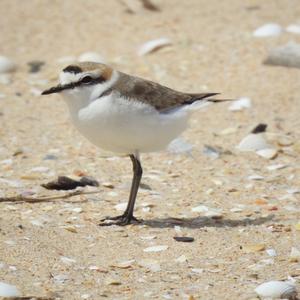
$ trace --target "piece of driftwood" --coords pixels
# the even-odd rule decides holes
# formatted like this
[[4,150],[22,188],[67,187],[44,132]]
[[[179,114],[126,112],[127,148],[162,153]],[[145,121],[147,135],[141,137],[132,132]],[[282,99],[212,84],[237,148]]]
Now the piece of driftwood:
[[62,200],[70,198],[75,196],[82,195],[93,194],[100,193],[99,189],[98,191],[91,191],[87,192],[83,191],[75,191],[71,192],[61,195],[50,196],[30,197],[19,195],[7,197],[0,197],[0,202],[23,202],[34,203],[45,202],[49,202],[57,200]]

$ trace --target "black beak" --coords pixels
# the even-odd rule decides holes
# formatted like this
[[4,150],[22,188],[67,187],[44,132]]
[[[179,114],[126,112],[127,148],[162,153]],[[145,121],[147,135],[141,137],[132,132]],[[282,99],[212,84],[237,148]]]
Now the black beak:
[[58,93],[67,88],[65,87],[67,86],[61,85],[60,84],[54,87],[51,87],[51,88],[44,91],[43,91],[41,95],[46,95],[56,93]]

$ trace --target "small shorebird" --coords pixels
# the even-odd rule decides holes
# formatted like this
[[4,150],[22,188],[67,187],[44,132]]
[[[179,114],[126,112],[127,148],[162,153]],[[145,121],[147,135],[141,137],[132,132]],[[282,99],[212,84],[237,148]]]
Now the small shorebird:
[[88,62],[84,62],[70,65],[62,70],[59,76],[61,84],[44,91],[42,95],[61,93],[69,108],[72,121],[76,128],[91,142],[100,148],[121,154],[129,155],[133,165],[133,177],[128,204],[124,213],[120,216],[103,218],[100,225],[125,225],[138,221],[133,215],[136,197],[142,175],[142,169],[139,154],[143,152],[159,151],[163,149],[187,128],[188,120],[192,111],[202,106],[207,102],[216,102],[227,101],[209,98],[219,93],[185,93],[174,90],[154,82],[120,72],[104,64]]

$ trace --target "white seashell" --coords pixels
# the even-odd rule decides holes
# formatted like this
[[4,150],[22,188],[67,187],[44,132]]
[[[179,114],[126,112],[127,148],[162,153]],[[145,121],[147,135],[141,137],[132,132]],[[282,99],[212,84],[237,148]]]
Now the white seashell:
[[154,246],[146,248],[142,251],[146,252],[159,252],[164,251],[168,249],[168,246],[166,245],[156,245],[158,246]]
[[251,133],[248,135],[243,139],[242,140],[237,147],[238,150],[243,151],[256,151],[264,149],[269,149],[271,148],[268,144],[263,133],[261,133],[255,134]]
[[20,296],[20,293],[17,288],[13,285],[8,284],[3,282],[0,282],[0,296],[3,297],[16,297]]
[[156,239],[156,236],[155,235],[152,235],[148,236],[141,236],[141,239],[144,240],[151,240]]
[[278,152],[276,149],[269,148],[267,149],[263,149],[256,151],[257,154],[262,157],[268,159],[273,159],[277,156]]
[[248,176],[248,179],[251,180],[263,180],[264,178],[264,177],[260,175],[255,174],[253,175]]
[[82,54],[81,54],[78,59],[79,62],[83,62],[86,61],[100,63],[105,63],[105,59],[99,53],[95,52],[86,52]]
[[190,270],[194,273],[201,274],[205,271],[203,269],[199,268],[194,268]]
[[199,205],[199,206],[192,208],[192,212],[197,212],[201,213],[208,212],[209,210],[209,208],[207,206],[203,205]]
[[199,206],[192,208],[192,212],[204,213],[204,216],[209,217],[213,217],[211,218],[218,217],[222,217],[222,210],[220,209],[210,208],[204,205],[199,205]]
[[138,54],[139,56],[143,56],[154,51],[166,46],[170,45],[173,43],[167,38],[161,38],[153,40],[152,40],[145,43],[138,49]]
[[40,227],[44,227],[44,226],[42,222],[38,220],[31,220],[30,223],[35,226]]
[[266,249],[266,253],[270,256],[273,257],[277,256],[277,254],[275,250],[276,249],[269,248],[271,249]]
[[142,267],[146,268],[152,271],[153,272],[157,272],[161,270],[161,267],[158,261],[150,259],[143,259],[139,261],[138,264]]
[[57,274],[59,275],[55,275],[53,278],[54,282],[57,284],[62,284],[70,278],[66,275],[64,274]]
[[40,167],[35,167],[30,170],[32,172],[42,173],[46,173],[50,171],[51,170],[47,167],[39,166]]
[[10,72],[15,71],[16,67],[16,64],[8,58],[4,56],[0,56],[0,73],[6,73]]
[[290,282],[276,281],[270,281],[262,284],[258,286],[255,290],[255,291],[259,296],[263,298],[274,299],[295,299],[297,292],[294,284]]
[[300,68],[300,54],[299,56],[300,48],[300,44],[298,43],[293,42],[289,42],[286,44],[282,45],[275,48],[270,51],[267,57],[264,61],[264,64],[270,65],[281,66],[289,67]]
[[215,159],[219,158],[221,153],[220,153],[219,149],[213,147],[208,145],[204,145],[203,153],[207,156],[213,159]]
[[300,189],[296,188],[291,188],[293,189],[288,189],[287,192],[289,194],[296,194],[300,193]]
[[250,98],[246,97],[242,97],[232,103],[228,108],[228,110],[233,111],[240,111],[244,109],[251,108],[252,105],[251,100]]
[[193,147],[193,145],[187,142],[181,138],[178,138],[174,140],[168,145],[167,149],[170,153],[177,154],[191,154]]
[[175,259],[176,262],[182,263],[187,262],[187,257],[184,255],[182,255]]
[[272,171],[286,168],[287,167],[289,166],[285,164],[276,164],[274,165],[270,165],[266,167],[269,171]]
[[125,202],[121,203],[120,203],[114,206],[114,208],[118,211],[124,211],[126,208],[127,207],[127,203]]
[[294,24],[290,24],[290,25],[286,27],[286,31],[291,33],[300,34],[300,25]]
[[63,263],[67,265],[72,265],[70,264],[76,263],[76,260],[68,257],[62,256],[61,255],[60,259]]
[[212,209],[210,210],[204,214],[206,217],[217,218],[221,218],[223,216],[222,211],[221,209]]
[[253,32],[253,36],[258,37],[264,37],[277,36],[281,34],[283,30],[282,31],[282,27],[278,24],[274,23],[268,23],[258,28]]
[[76,208],[71,209],[71,211],[78,213],[80,213],[84,210],[80,207],[76,207]]

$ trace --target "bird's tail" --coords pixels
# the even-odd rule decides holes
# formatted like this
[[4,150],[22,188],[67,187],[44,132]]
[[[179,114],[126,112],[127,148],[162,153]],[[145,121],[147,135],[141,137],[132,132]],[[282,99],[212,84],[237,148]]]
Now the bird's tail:
[[184,103],[184,104],[188,104],[186,107],[187,110],[192,111],[208,106],[211,103],[218,103],[230,101],[234,101],[234,99],[221,99],[209,98],[220,94],[221,93],[198,93],[196,94],[188,94],[193,97]]

